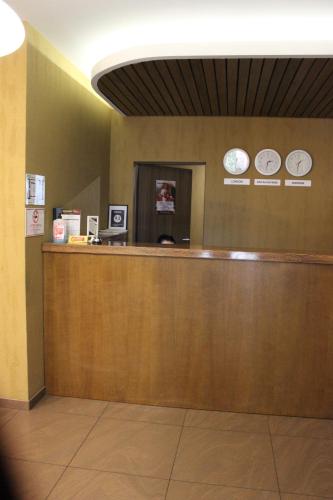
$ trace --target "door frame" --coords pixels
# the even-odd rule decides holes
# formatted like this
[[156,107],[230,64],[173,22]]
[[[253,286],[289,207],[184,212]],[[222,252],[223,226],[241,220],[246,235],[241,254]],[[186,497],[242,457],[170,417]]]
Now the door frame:
[[[137,185],[139,166],[158,166],[174,168],[191,167],[205,167],[205,181],[206,183],[206,162],[202,161],[201,162],[195,161],[191,162],[191,161],[182,162],[174,161],[134,161],[133,166],[134,173],[133,206],[133,212],[132,235],[132,241],[136,243],[137,221]],[[205,183],[204,184],[204,198],[203,215],[205,212],[205,206],[206,202],[205,191]],[[204,216],[203,221],[202,235],[204,236]],[[192,216],[192,209],[191,211],[191,218]],[[193,175],[193,169],[192,172]]]

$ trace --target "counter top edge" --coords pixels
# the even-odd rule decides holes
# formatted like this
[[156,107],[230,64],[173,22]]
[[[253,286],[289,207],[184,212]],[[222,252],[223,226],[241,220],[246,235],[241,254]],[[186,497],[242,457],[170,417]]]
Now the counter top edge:
[[314,253],[304,253],[287,251],[245,250],[225,248],[184,248],[164,246],[157,247],[155,246],[110,246],[104,245],[100,246],[62,245],[50,243],[44,243],[41,250],[46,253],[84,254],[101,255],[121,255],[134,256],[157,257],[222,260],[245,261],[275,262],[298,263],[321,264],[333,264],[333,255]]

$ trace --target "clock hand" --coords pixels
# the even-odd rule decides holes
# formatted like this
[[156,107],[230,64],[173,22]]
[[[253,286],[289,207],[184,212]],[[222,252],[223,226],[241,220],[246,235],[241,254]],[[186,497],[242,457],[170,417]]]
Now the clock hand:
[[298,173],[300,165],[300,163],[303,161],[301,160],[297,162],[297,173]]
[[268,170],[268,164],[273,162],[271,161],[273,160],[268,160],[266,163],[266,170]]

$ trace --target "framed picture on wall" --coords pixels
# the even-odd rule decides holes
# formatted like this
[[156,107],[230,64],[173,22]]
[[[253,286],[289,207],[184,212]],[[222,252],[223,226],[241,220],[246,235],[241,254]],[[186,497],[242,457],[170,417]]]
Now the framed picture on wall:
[[128,222],[128,205],[121,205],[109,204],[108,209],[108,228],[114,230],[118,229],[119,230],[127,230]]

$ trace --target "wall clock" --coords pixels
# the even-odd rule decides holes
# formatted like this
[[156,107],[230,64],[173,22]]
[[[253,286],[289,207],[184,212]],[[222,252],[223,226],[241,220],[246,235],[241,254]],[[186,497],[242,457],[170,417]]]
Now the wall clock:
[[255,161],[255,166],[258,172],[263,175],[273,175],[278,172],[281,166],[281,158],[278,152],[272,149],[263,149],[256,154]]
[[292,175],[298,177],[307,175],[310,171],[312,167],[312,159],[310,155],[306,151],[302,150],[294,150],[289,153],[286,159],[285,163],[287,171]]
[[242,149],[238,148],[234,148],[227,151],[224,156],[223,160],[223,164],[226,171],[233,175],[238,175],[242,174],[248,170],[250,163],[250,159],[248,153]]

